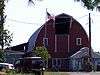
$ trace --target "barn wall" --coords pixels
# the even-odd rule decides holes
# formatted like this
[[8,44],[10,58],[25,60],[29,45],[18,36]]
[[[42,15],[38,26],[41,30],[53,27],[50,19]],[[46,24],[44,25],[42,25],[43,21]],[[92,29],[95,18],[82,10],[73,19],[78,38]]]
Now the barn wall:
[[[63,58],[68,56],[68,50],[66,49],[68,49],[67,45],[68,47],[68,42],[67,44],[68,39],[68,35],[56,35],[57,39],[57,49],[55,53],[55,31],[54,22],[55,21],[51,20],[47,22],[46,27],[46,38],[48,38],[48,45],[47,49],[48,49],[50,54],[51,54],[52,57],[57,58]],[[36,43],[36,46],[43,46],[43,37],[45,37],[45,26],[44,26],[38,35]],[[66,41],[66,42],[65,43],[65,41]],[[56,55],[55,56],[55,54],[56,54]],[[61,56],[61,54],[62,54],[62,55]]]
[[[83,47],[89,47],[89,44],[88,37],[85,31],[81,25],[75,20],[74,20],[72,24],[72,26],[70,30],[70,54],[74,53],[78,51]],[[76,38],[82,38],[82,45],[76,45]]]
[[[45,35],[45,28],[46,30],[46,38],[48,38],[48,47],[47,47],[49,51],[49,53],[50,53],[52,57],[58,57],[63,58],[64,57],[68,57],[68,56],[73,54],[79,50],[83,47],[89,47],[89,44],[88,37],[82,26],[75,20],[73,20],[70,30],[70,31],[69,35],[61,35],[56,35],[57,39],[56,43],[57,41],[57,50],[55,53],[55,29],[53,20],[49,20],[46,24],[46,26],[44,26],[38,35],[37,39],[36,46],[43,46],[43,37],[45,37],[44,33]],[[76,38],[82,38],[82,45],[76,45]],[[68,36],[69,36],[69,42],[70,40],[69,47],[69,51],[68,48]],[[55,54],[56,52],[56,56]]]
[[[35,41],[35,45],[36,47],[39,46],[44,46],[43,38],[47,38],[48,40],[48,45],[46,46],[50,55],[51,55],[51,58],[49,62],[49,68],[51,68],[54,66],[51,64],[54,64],[56,59],[56,63],[55,65],[58,66],[58,61],[60,61],[59,65],[60,64],[61,65],[60,69],[63,70],[63,71],[68,69],[70,64],[69,65],[69,61],[66,60],[70,60],[67,58],[69,57],[78,51],[82,48],[85,47],[89,47],[90,43],[89,45],[88,37],[85,31],[79,22],[78,22],[70,16],[65,14],[61,14],[61,15],[56,16],[56,18],[63,17],[71,18],[72,22],[71,20],[70,30],[69,28],[69,33],[65,33],[57,34],[55,30],[56,30],[55,27],[55,21],[52,19],[51,19],[44,24],[42,28],[39,32]],[[81,44],[82,45],[77,45],[76,42],[76,38],[80,38],[82,39]],[[66,29],[68,29],[67,27]],[[67,26],[67,23],[66,24]]]

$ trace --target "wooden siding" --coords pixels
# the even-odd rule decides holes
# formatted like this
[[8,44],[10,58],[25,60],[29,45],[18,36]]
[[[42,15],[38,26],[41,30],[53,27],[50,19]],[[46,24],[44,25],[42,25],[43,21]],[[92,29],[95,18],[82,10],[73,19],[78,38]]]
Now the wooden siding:
[[[75,19],[68,15],[64,14],[59,14],[61,15],[56,16],[55,20],[57,18],[63,18],[61,17],[67,18],[71,18],[70,24],[69,33],[56,34],[55,21],[52,19],[51,19],[44,24],[42,28],[38,34],[36,41],[35,39],[35,44],[36,48],[38,46],[44,46],[43,39],[44,38],[48,38],[48,44],[47,48],[49,53],[51,56],[51,58],[48,65],[49,68],[52,68],[52,59],[61,59],[61,66],[60,70],[62,70],[63,71],[68,69],[69,67],[69,63],[68,61],[66,62],[67,61],[62,59],[69,59],[67,58],[74,54],[82,48],[85,47],[89,47],[90,44],[88,40],[89,40],[87,35],[84,29],[80,23],[75,20]],[[81,41],[81,45],[77,45],[76,43],[76,39],[78,38],[79,38],[83,39]],[[62,65],[65,64],[67,65]],[[66,29],[68,29],[67,27]],[[67,26],[67,23],[66,24]]]
[[[44,24],[44,26],[38,35],[36,42],[36,46],[43,46],[43,39],[44,37],[48,38],[48,47],[47,47],[49,51],[49,52],[53,58],[61,58],[68,57],[73,54],[80,50],[82,47],[89,47],[89,44],[88,37],[85,31],[81,25],[82,24],[80,24],[75,20],[73,19],[72,25],[71,26],[69,35],[64,34],[66,35],[56,35],[55,32],[54,21],[53,20],[49,20],[46,24],[45,26]],[[77,45],[76,42],[76,38],[82,38],[82,45]],[[57,42],[57,49],[55,53],[55,34],[57,38],[56,44]],[[69,52],[68,49],[68,35],[69,37]],[[45,32],[46,33],[46,37],[45,34]],[[46,28],[46,32],[45,31]]]

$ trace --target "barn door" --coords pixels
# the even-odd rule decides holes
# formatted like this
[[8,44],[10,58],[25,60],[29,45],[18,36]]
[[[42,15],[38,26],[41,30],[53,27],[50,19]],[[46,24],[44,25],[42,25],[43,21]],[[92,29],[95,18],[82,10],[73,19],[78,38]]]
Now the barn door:
[[66,16],[61,15],[63,16],[56,18],[55,19],[55,48],[56,46],[55,50],[59,52],[68,52],[69,50],[69,38],[70,28],[70,24],[71,18]]
[[69,49],[69,36],[67,35],[55,35],[56,40],[55,38],[56,42],[55,40],[56,46],[56,52],[68,53]]

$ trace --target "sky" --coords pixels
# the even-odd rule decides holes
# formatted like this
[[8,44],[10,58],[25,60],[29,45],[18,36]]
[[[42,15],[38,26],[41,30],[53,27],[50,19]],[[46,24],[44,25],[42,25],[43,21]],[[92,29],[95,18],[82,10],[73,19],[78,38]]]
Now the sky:
[[10,0],[6,3],[5,14],[6,16],[7,14],[7,17],[5,21],[5,29],[8,29],[12,34],[13,32],[13,40],[11,44],[11,46],[13,46],[21,44],[27,42],[31,35],[41,26],[46,22],[46,7],[48,11],[48,12],[53,15],[55,16],[62,13],[65,13],[72,16],[74,18],[83,26],[87,33],[88,35],[88,15],[90,11],[91,15],[92,31],[91,30],[92,34],[91,33],[92,37],[92,47],[94,51],[100,51],[100,45],[99,47],[100,37],[99,33],[100,31],[100,12],[96,11],[97,10],[91,11],[87,10],[84,6],[83,8],[83,4],[81,3],[74,2],[74,0],[43,0],[39,2],[40,1],[32,0],[35,1],[35,6],[34,4],[30,4],[29,6],[28,0]]

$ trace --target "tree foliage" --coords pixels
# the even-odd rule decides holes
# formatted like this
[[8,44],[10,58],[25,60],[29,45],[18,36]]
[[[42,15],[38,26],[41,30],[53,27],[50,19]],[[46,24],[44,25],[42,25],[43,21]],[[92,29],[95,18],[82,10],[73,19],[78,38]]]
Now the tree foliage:
[[4,53],[1,49],[0,52],[0,62],[4,62]]
[[46,49],[43,45],[42,47],[36,47],[34,51],[35,51],[36,55],[47,61],[48,59],[49,57],[50,59],[50,54],[48,52],[47,47]]
[[89,56],[84,56],[82,59],[82,65],[83,71],[85,71],[89,72],[93,70],[93,63],[91,61]]
[[10,31],[9,31],[4,28],[4,24],[6,17],[4,14],[5,4],[5,0],[0,0],[0,45],[3,50],[4,46],[9,46],[12,40],[12,34],[10,34]]
[[0,34],[1,32],[0,37],[0,45],[3,50],[4,46],[10,46],[10,44],[12,40],[12,34],[10,34],[10,31],[3,29],[2,31],[0,28]]
[[[85,7],[89,10],[94,10],[92,9],[97,8],[100,12],[100,6],[97,6],[100,4],[100,0],[75,0],[73,1],[82,2],[84,6]],[[34,4],[35,6],[35,1],[31,0],[28,0],[28,2]],[[42,0],[35,0],[38,1],[44,1]]]
[[78,1],[82,2],[85,7],[89,10],[93,10],[94,8],[98,8],[99,10],[98,6],[99,7],[98,5],[100,4],[100,0],[74,0],[76,1],[80,2]]

